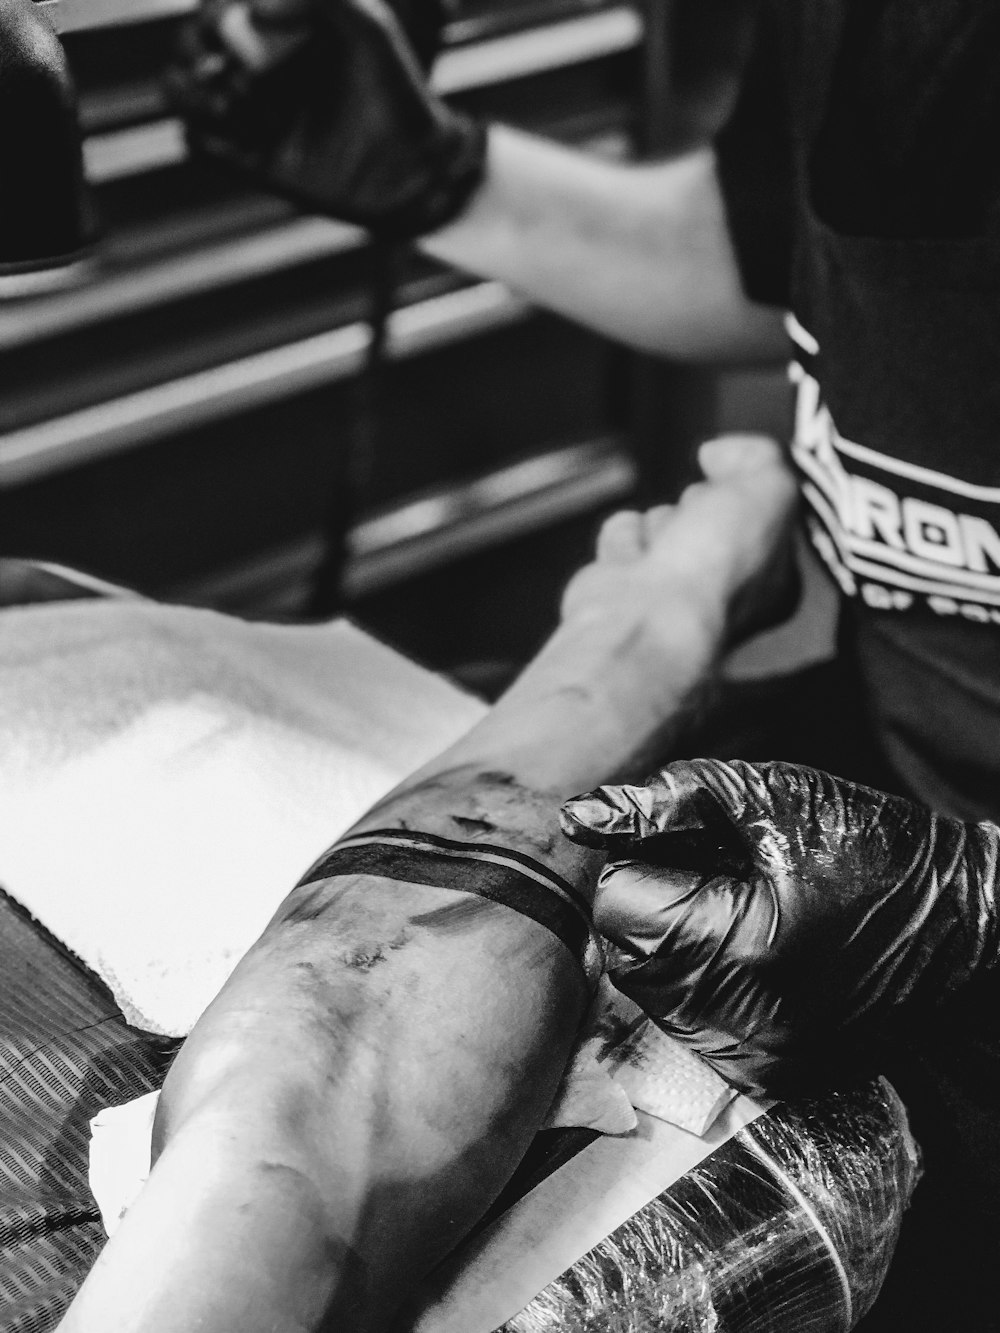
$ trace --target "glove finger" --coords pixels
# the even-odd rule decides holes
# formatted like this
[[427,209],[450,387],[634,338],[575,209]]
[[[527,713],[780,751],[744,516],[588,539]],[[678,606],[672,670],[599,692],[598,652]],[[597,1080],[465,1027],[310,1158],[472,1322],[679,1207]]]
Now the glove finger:
[[743,1021],[725,1005],[714,1006],[712,989],[699,986],[697,977],[674,974],[666,960],[655,958],[637,963],[614,962],[609,973],[613,985],[630,999],[651,1018],[654,1024],[672,1038],[696,1053],[729,1083],[744,1092],[757,1093],[774,1084],[780,1068],[787,1060],[783,1033],[775,1033],[769,1025]]
[[616,842],[634,842],[672,830],[685,830],[702,827],[702,816],[678,791],[668,768],[646,785],[605,785],[567,801],[563,806],[560,815],[562,828],[567,837],[588,846],[607,847]]
[[642,861],[613,861],[605,869],[598,880],[593,907],[595,928],[607,939],[635,959],[660,957],[665,968],[675,976],[728,969],[732,975],[751,975],[772,953],[782,920],[781,906],[767,875],[731,876],[713,865],[699,870],[654,866]]
[[566,801],[560,809],[560,823],[562,831],[569,839],[588,847],[603,848],[616,838],[626,836],[634,840],[651,832],[656,800],[652,787],[618,786],[602,786]]
[[648,867],[639,861],[611,861],[599,876],[593,907],[593,919],[596,930],[606,939],[633,957],[650,957],[663,949],[676,933],[678,912],[704,887],[705,879],[701,874]]
[[742,815],[747,805],[747,765],[710,760],[685,760],[668,765],[643,785],[604,785],[564,803],[560,817],[564,835],[586,846],[614,849],[670,833],[708,830],[717,835]]

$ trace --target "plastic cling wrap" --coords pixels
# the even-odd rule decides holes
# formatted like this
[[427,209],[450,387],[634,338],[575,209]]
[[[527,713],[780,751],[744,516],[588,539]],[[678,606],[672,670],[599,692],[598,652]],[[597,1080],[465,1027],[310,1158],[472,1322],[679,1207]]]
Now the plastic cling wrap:
[[901,1103],[888,1083],[880,1080],[813,1100],[780,1105],[739,1132],[563,1274],[502,1329],[504,1333],[652,1333],[833,1333],[852,1328],[874,1301],[891,1260],[903,1214],[920,1171]]

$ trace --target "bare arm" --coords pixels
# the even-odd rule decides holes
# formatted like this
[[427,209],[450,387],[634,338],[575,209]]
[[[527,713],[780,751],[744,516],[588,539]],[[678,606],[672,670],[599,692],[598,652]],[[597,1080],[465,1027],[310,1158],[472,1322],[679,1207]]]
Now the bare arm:
[[[150,1180],[98,1261],[61,1327],[64,1333],[314,1333],[383,1333],[415,1284],[451,1249],[493,1200],[545,1117],[589,996],[582,967],[565,942],[529,916],[477,894],[473,865],[467,889],[379,873],[324,873],[293,891],[189,1037],[167,1079],[155,1128],[156,1161]],[[651,742],[666,744],[724,641],[727,614],[751,573],[788,531],[794,492],[775,447],[750,440],[737,454],[751,465],[733,473],[731,453],[703,460],[717,479],[691,488],[678,507],[605,527],[603,557],[577,575],[567,594],[563,625],[510,691],[469,734],[379,804],[357,827],[406,830],[513,853],[562,878],[590,900],[598,862],[559,833],[559,801],[609,778],[643,772]]]
[[[223,0],[203,12],[190,57],[171,85],[203,147],[301,203],[391,234],[419,236],[430,255],[473,272],[503,280],[533,300],[638,348],[677,358],[730,361],[778,358],[787,347],[776,312],[748,301],[740,287],[711,149],[705,147],[657,165],[617,165],[501,125],[492,125],[486,134],[431,93],[391,8],[369,0],[309,3],[298,0]],[[231,56],[225,98],[211,44],[201,48],[209,33]],[[272,73],[286,63],[285,83],[275,84]]]
[[501,125],[490,130],[486,181],[460,219],[422,242],[429,254],[467,270],[501,279],[534,301],[635,347],[674,358],[725,361],[774,360],[785,354],[787,344],[778,311],[751,302],[742,292],[711,149],[705,148],[660,164],[638,166],[609,163]]
[[[64,1333],[190,1333],[267,1333],[325,1329],[382,1330],[405,1294],[464,1234],[499,1191],[545,1116],[586,1005],[589,991],[579,964],[556,935],[517,912],[469,893],[367,875],[322,878],[293,892],[189,1037],[166,1082],[156,1128],[157,1161],[148,1184],[94,1268],[63,1325]],[[376,808],[360,827],[405,828],[521,852],[589,893],[597,866],[593,855],[565,841],[557,829],[559,800],[605,775],[632,771],[636,750],[664,720],[640,687],[661,657],[654,638],[628,615],[613,625],[564,625],[532,670],[482,724]],[[691,665],[666,691],[679,708],[711,655],[706,635],[690,633]],[[697,616],[678,606],[684,624],[699,629]]]

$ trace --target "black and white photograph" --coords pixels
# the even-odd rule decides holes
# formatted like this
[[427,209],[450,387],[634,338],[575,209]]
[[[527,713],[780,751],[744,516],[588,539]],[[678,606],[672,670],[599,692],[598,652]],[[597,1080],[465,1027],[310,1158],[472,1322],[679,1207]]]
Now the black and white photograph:
[[995,0],[0,0],[0,1333],[1000,1333],[1000,4]]

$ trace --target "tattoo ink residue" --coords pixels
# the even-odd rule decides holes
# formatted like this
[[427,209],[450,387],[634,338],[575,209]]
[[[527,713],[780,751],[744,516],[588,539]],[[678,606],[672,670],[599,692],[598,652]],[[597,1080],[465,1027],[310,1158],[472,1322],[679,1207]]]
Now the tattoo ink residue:
[[370,971],[388,958],[391,953],[405,946],[412,937],[409,931],[403,929],[392,940],[362,944],[344,952],[341,956],[344,963],[350,968],[361,971]]
[[413,925],[437,927],[447,931],[459,931],[472,924],[478,924],[479,919],[484,913],[493,909],[495,905],[479,897],[461,899],[455,902],[412,917]]
[[378,803],[361,821],[357,832],[385,826],[419,830],[474,842],[496,843],[547,859],[562,848],[563,840],[558,826],[559,792],[536,789],[521,782],[514,774],[502,769],[482,769],[469,762],[402,786]]
[[370,970],[385,959],[386,955],[382,945],[375,945],[367,947],[360,947],[342,954],[343,962],[349,967],[364,971]]
[[292,891],[281,910],[280,922],[292,924],[312,922],[324,915],[338,899],[352,877],[345,877],[338,882],[328,879],[322,880],[303,886]]
[[470,773],[465,767],[441,775],[432,781],[440,789],[454,793],[451,799],[458,808],[448,812],[449,821],[461,832],[473,838],[511,840],[513,845],[542,854],[550,854],[555,844],[556,821],[553,812],[558,809],[558,802],[554,796],[524,786],[510,773],[500,770]]
[[462,831],[471,834],[490,834],[496,832],[496,827],[493,822],[485,818],[476,818],[459,815],[452,815],[452,820]]

